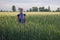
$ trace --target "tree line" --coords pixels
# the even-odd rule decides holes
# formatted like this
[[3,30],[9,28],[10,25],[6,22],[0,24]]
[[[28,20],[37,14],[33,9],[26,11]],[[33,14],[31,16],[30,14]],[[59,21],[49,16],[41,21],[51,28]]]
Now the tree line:
[[37,8],[39,7],[33,7],[26,11],[29,12],[50,12],[51,10],[50,11],[50,6],[47,8],[49,9],[42,7]]
[[[33,7],[25,11],[28,12],[51,12],[50,6],[47,7],[49,8],[45,8],[44,6],[42,7],[37,8],[39,7]],[[12,12],[16,12],[16,6],[14,4],[12,7]],[[60,8],[58,8],[54,11],[52,12],[60,12]],[[0,11],[1,12],[9,12],[7,11],[3,10],[5,11],[1,10]]]

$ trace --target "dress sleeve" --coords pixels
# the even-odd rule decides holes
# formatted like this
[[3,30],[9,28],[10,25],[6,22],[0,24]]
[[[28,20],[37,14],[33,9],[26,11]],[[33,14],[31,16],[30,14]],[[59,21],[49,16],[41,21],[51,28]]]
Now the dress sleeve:
[[19,16],[19,15],[20,14],[16,15]]
[[26,14],[23,15],[26,16]]

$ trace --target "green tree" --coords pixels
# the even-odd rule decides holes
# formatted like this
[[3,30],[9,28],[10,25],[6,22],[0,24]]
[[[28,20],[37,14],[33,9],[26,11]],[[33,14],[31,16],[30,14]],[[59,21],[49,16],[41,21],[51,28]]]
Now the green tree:
[[38,12],[38,7],[32,7],[32,11],[34,12]]
[[29,12],[32,12],[32,9],[30,7]]
[[51,9],[50,11],[50,6],[48,6],[48,10],[50,13]]
[[16,8],[14,4],[12,7],[12,11],[15,12],[16,10]]
[[0,12],[3,12],[1,9]]
[[42,12],[44,11],[44,7],[39,7],[39,11]]
[[58,9],[55,11],[60,12],[60,8],[56,8]]

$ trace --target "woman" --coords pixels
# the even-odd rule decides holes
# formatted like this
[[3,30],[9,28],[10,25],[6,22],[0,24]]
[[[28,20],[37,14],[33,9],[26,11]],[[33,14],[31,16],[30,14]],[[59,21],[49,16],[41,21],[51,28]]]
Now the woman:
[[18,22],[24,24],[26,20],[26,14],[23,14],[23,9],[21,8],[19,8],[20,13],[16,16],[18,16]]

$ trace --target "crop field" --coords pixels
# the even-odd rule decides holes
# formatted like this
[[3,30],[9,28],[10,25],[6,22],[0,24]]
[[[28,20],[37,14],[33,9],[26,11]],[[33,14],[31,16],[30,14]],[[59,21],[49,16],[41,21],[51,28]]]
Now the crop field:
[[17,16],[18,12],[0,12],[0,40],[60,40],[60,12],[23,12],[26,13],[26,22],[27,23],[23,24],[18,23],[17,18]]

